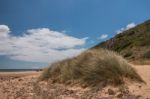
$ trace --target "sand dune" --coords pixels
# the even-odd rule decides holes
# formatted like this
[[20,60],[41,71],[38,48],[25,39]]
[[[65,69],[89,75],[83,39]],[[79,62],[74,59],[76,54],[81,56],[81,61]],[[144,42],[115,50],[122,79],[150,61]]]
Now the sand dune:
[[147,84],[131,83],[127,83],[126,86],[115,88],[111,86],[109,86],[105,88],[98,88],[94,89],[86,88],[82,88],[78,86],[65,86],[62,84],[52,84],[54,83],[50,81],[46,82],[37,82],[37,79],[40,73],[41,72],[26,72],[4,73],[0,73],[0,99],[116,99],[122,97],[124,98],[122,99],[150,99],[150,66],[146,65],[141,66],[137,65],[138,66],[134,66],[146,83]]

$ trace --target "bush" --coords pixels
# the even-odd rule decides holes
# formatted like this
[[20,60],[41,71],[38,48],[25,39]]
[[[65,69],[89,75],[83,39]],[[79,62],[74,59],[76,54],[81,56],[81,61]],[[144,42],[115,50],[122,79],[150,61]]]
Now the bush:
[[150,51],[149,51],[145,53],[144,52],[143,58],[150,59]]
[[127,61],[122,58],[122,57],[111,51],[106,50],[102,49],[97,49],[99,50],[93,49],[91,49],[84,52],[78,56],[73,58],[64,60],[59,62],[54,63],[51,65],[46,69],[45,69],[40,77],[40,80],[46,80],[50,79],[55,82],[64,83],[77,83],[82,85],[95,86],[100,84],[104,84],[119,85],[124,83],[124,78],[128,78],[128,79],[141,82],[143,81],[139,75],[136,72],[127,62]]

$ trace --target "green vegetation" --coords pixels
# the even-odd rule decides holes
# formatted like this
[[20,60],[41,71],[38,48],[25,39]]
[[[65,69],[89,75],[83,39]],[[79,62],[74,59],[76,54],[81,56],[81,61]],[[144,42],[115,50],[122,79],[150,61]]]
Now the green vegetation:
[[135,81],[143,82],[143,81],[139,75],[136,72],[130,65],[130,64],[120,56],[114,52],[102,49],[91,49],[82,53],[76,57],[69,59],[64,60],[59,62],[54,63],[44,70],[41,76],[40,75],[40,80],[46,80],[50,79],[54,82],[60,83],[71,84],[78,84],[86,86],[108,85],[120,85],[124,83],[124,79],[127,79]]
[[137,27],[132,28],[121,33],[116,35],[115,37],[111,38],[111,39],[101,43],[92,48],[93,49],[104,48],[115,51],[119,53],[127,59],[131,61],[136,61],[134,60],[139,61],[144,59],[142,58],[150,59],[149,57],[150,43],[150,20],[147,21],[141,24],[136,26]]
[[143,58],[150,59],[150,51],[149,51],[145,53],[144,52]]

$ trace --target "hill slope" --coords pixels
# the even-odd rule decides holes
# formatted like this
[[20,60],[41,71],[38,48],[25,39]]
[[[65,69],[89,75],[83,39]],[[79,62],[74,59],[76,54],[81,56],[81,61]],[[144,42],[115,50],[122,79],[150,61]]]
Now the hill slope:
[[144,64],[150,64],[150,20],[146,21],[144,23],[140,24],[135,27],[125,31],[119,34],[118,34],[114,37],[93,47],[95,49],[96,47],[96,49],[100,48],[104,48],[115,51],[119,53],[123,56],[130,61],[135,62],[141,63]]

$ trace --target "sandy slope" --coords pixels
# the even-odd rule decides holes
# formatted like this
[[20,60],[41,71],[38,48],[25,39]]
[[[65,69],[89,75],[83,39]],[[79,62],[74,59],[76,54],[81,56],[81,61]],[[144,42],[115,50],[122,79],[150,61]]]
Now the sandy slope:
[[137,71],[141,76],[146,83],[147,84],[135,84],[137,83],[133,84],[130,84],[129,87],[131,92],[137,95],[141,95],[142,96],[146,99],[146,98],[149,99],[150,99],[150,65],[137,65],[133,67],[136,68]]
[[[139,99],[137,98],[144,99],[150,99],[150,66],[134,66],[145,81],[146,83],[147,84],[129,83],[126,85],[127,87],[124,86],[119,88],[114,88],[110,86],[105,88],[97,88],[93,90],[93,89],[86,88],[82,88],[78,86],[70,87],[72,86],[65,86],[61,84],[53,84],[50,80],[47,84],[47,82],[37,82],[37,79],[40,73],[41,72],[33,72],[13,73],[0,73],[0,99],[115,99],[118,97],[123,97],[123,99]],[[110,89],[114,92],[111,93],[107,90]]]

